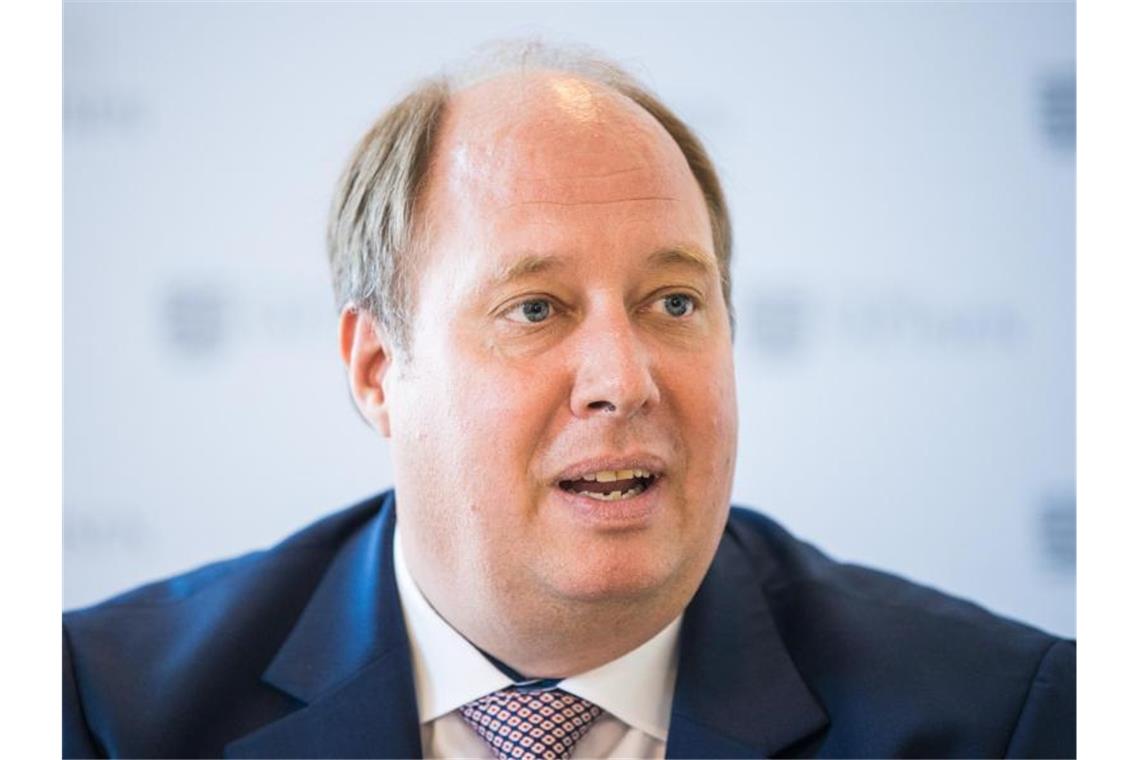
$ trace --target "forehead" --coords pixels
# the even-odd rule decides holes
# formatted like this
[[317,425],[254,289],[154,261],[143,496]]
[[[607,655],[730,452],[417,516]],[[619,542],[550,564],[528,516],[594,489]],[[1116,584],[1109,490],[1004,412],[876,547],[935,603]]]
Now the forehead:
[[637,237],[661,237],[643,242],[651,249],[665,241],[703,247],[711,254],[711,234],[703,196],[679,147],[657,121],[633,101],[600,85],[562,74],[532,73],[500,77],[460,92],[452,100],[442,122],[425,195],[425,210],[436,238],[462,235],[470,253],[477,247],[497,259],[514,255],[516,246],[568,249],[620,243],[637,247]]

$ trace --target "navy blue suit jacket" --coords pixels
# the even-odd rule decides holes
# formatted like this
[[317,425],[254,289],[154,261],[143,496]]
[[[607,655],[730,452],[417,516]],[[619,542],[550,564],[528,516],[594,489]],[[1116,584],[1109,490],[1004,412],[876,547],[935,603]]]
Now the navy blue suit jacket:
[[[683,618],[678,676],[667,745],[668,757],[1074,756],[1075,752],[1075,645],[893,576],[833,561],[759,514],[734,508],[712,566]],[[391,560],[396,501],[390,491],[310,526],[272,549],[212,565],[64,616],[63,733],[65,756],[415,757],[421,754],[413,675]]]

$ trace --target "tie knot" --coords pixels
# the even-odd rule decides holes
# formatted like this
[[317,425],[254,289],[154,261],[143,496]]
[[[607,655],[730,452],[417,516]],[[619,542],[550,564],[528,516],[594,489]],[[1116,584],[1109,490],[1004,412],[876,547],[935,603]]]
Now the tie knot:
[[525,691],[510,687],[477,699],[461,707],[461,713],[466,721],[488,745],[500,760],[530,760],[534,758],[549,760],[568,758],[577,742],[582,738],[603,710],[586,700],[561,690]]

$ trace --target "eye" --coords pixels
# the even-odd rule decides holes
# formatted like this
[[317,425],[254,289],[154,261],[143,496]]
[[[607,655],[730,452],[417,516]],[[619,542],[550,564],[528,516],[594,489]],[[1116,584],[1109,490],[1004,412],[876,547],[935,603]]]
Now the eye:
[[695,310],[695,304],[694,300],[691,296],[681,293],[673,293],[663,297],[659,300],[667,313],[671,316],[679,318],[687,316]]
[[512,307],[504,315],[508,320],[516,322],[539,323],[548,319],[553,310],[551,302],[546,299],[530,299],[521,302]]

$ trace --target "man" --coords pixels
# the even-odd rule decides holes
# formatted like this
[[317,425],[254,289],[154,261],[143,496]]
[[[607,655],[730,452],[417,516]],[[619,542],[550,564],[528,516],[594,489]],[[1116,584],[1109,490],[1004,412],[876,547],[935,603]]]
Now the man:
[[686,126],[628,76],[603,63],[534,60],[460,83],[442,80],[424,84],[383,116],[356,149],[335,200],[328,242],[341,311],[340,346],[357,408],[391,444],[396,488],[307,529],[273,549],[212,566],[65,616],[64,733],[66,755],[642,757],[873,756],[1073,756],[1075,645],[887,575],[833,562],[761,516],[729,507],[737,438],[729,269],[731,238],[725,203],[709,158]]

